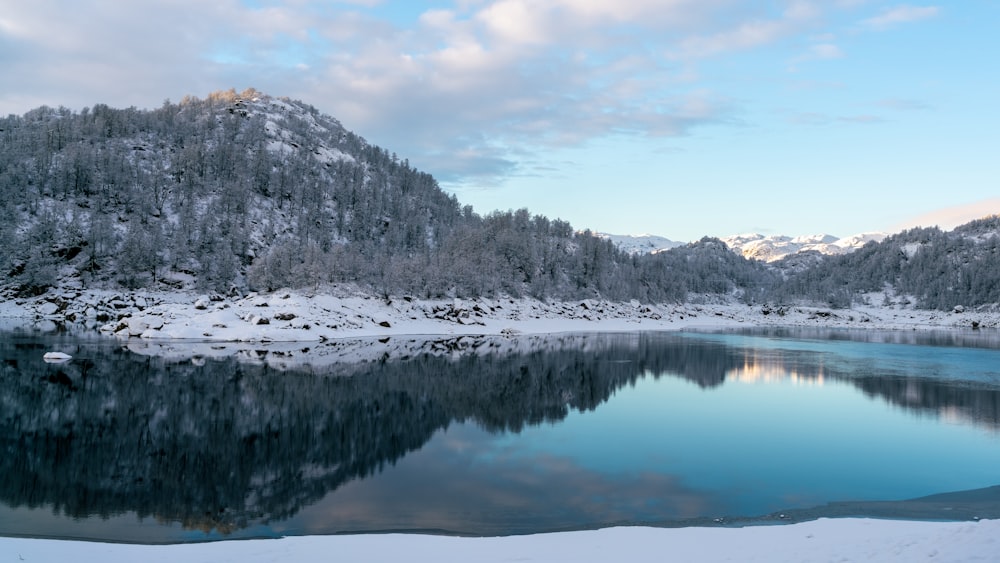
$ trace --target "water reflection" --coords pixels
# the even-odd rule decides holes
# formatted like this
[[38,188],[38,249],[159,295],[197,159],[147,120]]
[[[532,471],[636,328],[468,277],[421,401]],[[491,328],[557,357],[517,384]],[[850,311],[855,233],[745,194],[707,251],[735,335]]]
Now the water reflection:
[[826,379],[850,382],[870,397],[878,397],[893,405],[925,415],[937,415],[946,419],[980,426],[994,432],[1000,430],[1000,334],[994,331],[921,332],[917,331],[868,331],[852,330],[766,328],[703,336],[723,343],[733,350],[743,354],[743,365],[729,370],[723,380],[772,382],[781,381],[821,386]]
[[772,383],[790,381],[795,384],[804,384],[822,386],[824,382],[824,377],[821,367],[812,372],[803,373],[785,368],[783,363],[772,361],[767,361],[749,354],[742,366],[728,370],[725,375],[725,381],[737,381],[743,383]]
[[[341,490],[342,507],[350,507],[350,492],[373,487],[368,478],[404,460],[433,454],[422,450],[434,434],[466,421],[489,433],[516,433],[539,424],[560,422],[573,412],[591,412],[622,389],[650,376],[685,379],[704,389],[717,389],[727,381],[815,383],[843,381],[901,408],[995,430],[1000,428],[1000,387],[987,377],[1000,363],[970,372],[971,379],[914,376],[906,362],[844,356],[835,348],[784,345],[776,335],[707,336],[645,333],[641,334],[437,340],[360,340],[291,351],[265,347],[220,357],[185,355],[177,343],[171,357],[135,354],[112,340],[9,334],[0,339],[0,500],[10,508],[47,508],[71,518],[110,518],[126,513],[191,530],[228,534],[270,522],[294,522],[294,516],[332,491]],[[671,513],[687,519],[720,510],[704,492],[694,493],[671,475],[646,475],[628,482],[581,484],[559,458],[551,458],[544,482],[523,482],[521,491],[505,489],[493,524],[501,534],[507,521],[535,525],[520,500],[542,501],[565,512],[592,513],[594,523],[641,521],[650,515],[641,508],[653,501],[676,504]],[[438,498],[461,498],[461,492],[442,484],[380,483],[378,495],[414,495],[418,491],[438,491]],[[432,528],[445,525],[382,514],[383,527]],[[521,460],[499,460],[497,468],[528,479],[537,474]],[[614,508],[573,496],[573,489],[626,500]],[[73,361],[47,365],[41,355],[52,348],[71,353]],[[356,522],[343,529],[366,529],[365,502],[354,507]],[[979,350],[996,360],[997,350]]]

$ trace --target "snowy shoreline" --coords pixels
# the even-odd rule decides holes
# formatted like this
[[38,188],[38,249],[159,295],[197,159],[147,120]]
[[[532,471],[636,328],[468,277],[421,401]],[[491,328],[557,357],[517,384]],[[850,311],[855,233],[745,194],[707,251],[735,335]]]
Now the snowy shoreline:
[[[62,290],[31,299],[8,299],[0,302],[0,326],[53,330],[59,325],[72,325],[127,339],[217,342],[320,342],[342,338],[427,335],[462,336],[677,330],[780,326],[890,330],[929,330],[995,328],[1000,326],[1000,311],[994,307],[968,311],[960,307],[950,312],[916,309],[907,304],[867,305],[844,309],[810,306],[745,305],[734,301],[674,304],[650,304],[596,300],[544,302],[529,298],[423,300],[410,297],[385,299],[335,286],[324,292],[309,293],[288,291],[232,297],[181,292],[119,292],[96,290]],[[882,295],[867,300],[875,303]]]

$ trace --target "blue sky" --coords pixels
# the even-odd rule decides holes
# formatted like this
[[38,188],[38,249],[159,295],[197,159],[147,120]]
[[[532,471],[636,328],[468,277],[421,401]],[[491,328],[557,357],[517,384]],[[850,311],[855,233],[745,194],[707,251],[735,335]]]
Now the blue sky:
[[748,232],[797,235],[823,232],[843,236],[871,230],[893,231],[916,224],[951,226],[969,218],[1000,212],[998,149],[1000,74],[995,70],[1000,49],[1000,3],[985,0],[915,3],[873,0],[566,0],[338,1],[292,0],[149,0],[137,3],[100,0],[0,0],[0,114],[19,114],[43,104],[77,109],[95,104],[145,107],[221,89],[254,87],[269,94],[300,99],[341,120],[350,129],[409,160],[479,212],[520,207],[569,221],[576,227],[622,234],[653,233],[680,240]]

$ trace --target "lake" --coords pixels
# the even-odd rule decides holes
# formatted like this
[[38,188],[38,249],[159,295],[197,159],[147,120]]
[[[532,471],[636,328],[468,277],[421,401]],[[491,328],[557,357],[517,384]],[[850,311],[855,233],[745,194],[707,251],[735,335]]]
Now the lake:
[[[121,342],[89,335],[0,332],[0,535],[95,539],[156,543],[312,534],[401,531],[478,535],[504,535],[631,524],[668,525],[733,525],[851,514],[968,518],[985,506],[956,504],[959,497],[975,501],[997,493],[1000,482],[1000,334],[986,331],[902,332],[765,329],[741,332],[604,334],[441,339],[393,338],[247,346],[230,344]],[[74,356],[66,363],[45,363],[42,355],[59,350]],[[948,502],[895,503],[947,492]]]

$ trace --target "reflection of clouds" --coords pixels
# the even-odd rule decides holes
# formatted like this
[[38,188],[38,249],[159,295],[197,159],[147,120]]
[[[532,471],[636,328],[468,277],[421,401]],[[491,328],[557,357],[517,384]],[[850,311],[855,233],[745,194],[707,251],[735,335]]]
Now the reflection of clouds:
[[461,432],[461,427],[458,425],[453,425],[438,434],[436,437],[443,449],[459,454],[466,452],[475,448],[475,442],[471,440]]
[[[508,449],[496,453],[492,438],[481,431],[468,426],[450,429],[446,440],[440,434],[423,449],[373,478],[349,482],[283,525],[307,534],[370,530],[436,530],[480,534],[520,533],[641,521],[650,522],[685,519],[723,512],[722,498],[686,487],[674,476],[649,472],[626,474],[606,474],[584,468],[568,458],[546,454],[534,456],[518,455]],[[453,446],[456,442],[472,447],[461,452]],[[476,463],[487,457],[490,463]]]
[[784,383],[789,382],[795,385],[823,386],[825,382],[822,364],[817,364],[816,368],[808,373],[799,371],[792,367],[786,367],[786,363],[771,353],[765,358],[761,358],[754,354],[749,354],[745,357],[743,365],[727,370],[725,377],[726,381],[733,381],[750,384],[767,383]]

